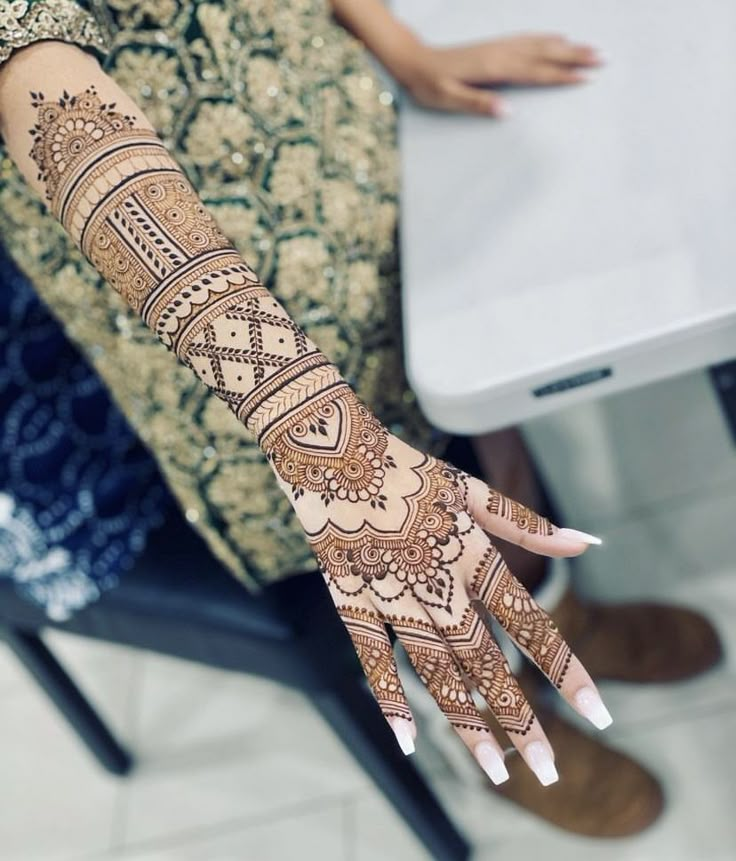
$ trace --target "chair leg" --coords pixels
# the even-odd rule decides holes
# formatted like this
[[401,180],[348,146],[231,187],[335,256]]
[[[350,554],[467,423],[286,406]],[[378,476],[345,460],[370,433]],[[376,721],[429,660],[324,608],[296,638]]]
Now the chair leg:
[[117,775],[125,775],[132,767],[132,758],[119,744],[58,661],[41,639],[37,633],[1,626],[0,637],[6,640],[11,649],[61,712],[87,747],[105,769]]
[[346,680],[339,688],[311,693],[312,701],[358,762],[374,781],[377,786],[419,838],[431,856],[438,861],[464,861],[470,856],[470,846],[452,822],[434,794],[412,762],[400,750],[374,699],[359,677]]

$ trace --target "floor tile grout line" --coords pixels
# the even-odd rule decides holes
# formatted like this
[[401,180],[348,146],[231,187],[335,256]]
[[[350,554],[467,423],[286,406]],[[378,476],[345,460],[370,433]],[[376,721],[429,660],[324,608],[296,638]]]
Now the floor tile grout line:
[[357,849],[356,808],[357,804],[355,796],[351,794],[343,799],[342,834],[342,848],[344,861],[356,861]]
[[[662,715],[649,716],[646,720],[627,724],[625,730],[625,734],[621,732],[611,731],[609,735],[611,740],[624,742],[633,735],[640,736],[643,729],[645,732],[660,729],[664,726],[669,727],[679,726],[690,723],[694,724],[707,719],[730,713],[736,714],[736,703],[724,703],[714,708],[711,702],[700,707],[696,706],[686,714],[682,713],[679,718],[674,714],[674,720],[667,720],[666,725],[661,723]],[[655,727],[655,720],[658,725]]]
[[339,812],[344,802],[345,793],[323,795],[244,817],[231,817],[212,824],[199,826],[167,835],[134,841],[103,852],[87,853],[69,858],[64,861],[105,861],[116,858],[135,859],[136,855],[146,852],[178,847],[221,836],[248,830],[253,827],[272,824],[286,820],[298,819],[318,810],[333,807]]
[[[136,766],[136,742],[138,737],[140,708],[142,692],[145,655],[138,650],[130,649],[129,661],[128,696],[125,706],[124,722],[126,739],[124,741],[133,760],[132,775]],[[129,810],[129,796],[131,789],[131,777],[124,777],[119,780],[113,810],[110,832],[110,851],[125,844],[125,837],[127,830]]]

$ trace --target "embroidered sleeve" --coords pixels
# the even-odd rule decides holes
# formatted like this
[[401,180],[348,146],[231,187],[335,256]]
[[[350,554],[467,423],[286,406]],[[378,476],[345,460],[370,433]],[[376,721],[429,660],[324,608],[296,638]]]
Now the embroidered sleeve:
[[10,0],[10,2],[0,2],[0,65],[10,58],[15,50],[40,40],[53,39],[72,43],[90,50],[103,58],[108,48],[106,35],[92,13],[76,0]]

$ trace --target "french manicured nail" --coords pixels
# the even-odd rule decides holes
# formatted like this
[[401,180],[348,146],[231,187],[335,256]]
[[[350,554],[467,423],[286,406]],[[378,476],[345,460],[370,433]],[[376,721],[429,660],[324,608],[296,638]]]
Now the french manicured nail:
[[501,784],[509,779],[509,774],[501,755],[495,747],[489,741],[483,741],[476,745],[474,749],[474,754],[478,762],[490,779],[496,785]]
[[574,695],[574,701],[580,712],[584,716],[598,729],[603,730],[612,724],[613,720],[602,700],[596,690],[590,687],[583,687]]
[[558,781],[559,777],[551,754],[546,745],[540,741],[536,741],[529,744],[525,750],[525,759],[543,786],[547,786]]
[[585,543],[591,545],[600,545],[603,543],[601,538],[592,535],[581,531],[567,528],[562,528],[557,531],[556,535],[561,538],[581,543]]
[[410,727],[410,722],[402,718],[390,718],[389,723],[395,735],[400,748],[405,755],[412,755],[415,751],[415,746]]

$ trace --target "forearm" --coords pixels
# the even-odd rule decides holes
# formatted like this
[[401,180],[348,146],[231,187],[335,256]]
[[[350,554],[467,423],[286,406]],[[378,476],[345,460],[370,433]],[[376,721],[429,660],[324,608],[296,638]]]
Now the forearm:
[[329,0],[335,15],[342,25],[364,43],[368,49],[400,83],[406,83],[406,78],[412,75],[417,56],[423,49],[423,45],[416,35],[390,11],[382,0]]
[[344,387],[337,370],[305,335],[260,283],[256,275],[221,232],[137,105],[105,74],[93,58],[75,47],[45,41],[17,53],[0,71],[0,126],[10,156],[98,271],[143,318],[164,343],[231,407],[235,415],[266,445],[282,419],[303,403]]

